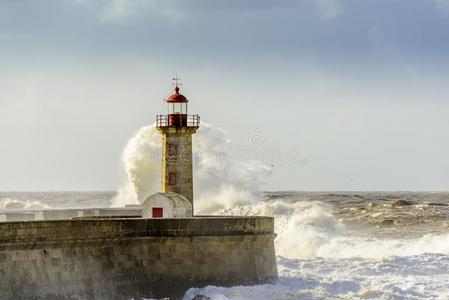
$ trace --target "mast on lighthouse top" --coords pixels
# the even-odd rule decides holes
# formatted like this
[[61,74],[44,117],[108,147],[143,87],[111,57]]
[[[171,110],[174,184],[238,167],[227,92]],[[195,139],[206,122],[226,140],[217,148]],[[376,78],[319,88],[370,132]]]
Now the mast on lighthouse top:
[[185,96],[181,94],[179,86],[182,85],[179,78],[175,77],[173,80],[173,84],[175,88],[173,92],[165,101],[167,104],[167,115],[157,115],[157,128],[160,129],[170,127],[180,128],[181,127],[186,127],[199,128],[200,118],[198,115],[188,115],[188,100]]

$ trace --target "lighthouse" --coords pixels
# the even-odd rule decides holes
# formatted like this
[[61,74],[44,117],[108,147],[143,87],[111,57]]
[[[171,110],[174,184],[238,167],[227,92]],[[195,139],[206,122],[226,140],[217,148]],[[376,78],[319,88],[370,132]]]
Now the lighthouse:
[[170,96],[165,100],[167,108],[167,113],[163,115],[158,115],[156,119],[156,128],[162,136],[162,165],[161,170],[162,174],[162,193],[175,193],[183,196],[188,199],[193,209],[193,183],[192,160],[192,135],[198,130],[200,123],[200,117],[197,115],[188,115],[188,101],[186,97],[180,93],[178,78],[174,78],[174,90]]

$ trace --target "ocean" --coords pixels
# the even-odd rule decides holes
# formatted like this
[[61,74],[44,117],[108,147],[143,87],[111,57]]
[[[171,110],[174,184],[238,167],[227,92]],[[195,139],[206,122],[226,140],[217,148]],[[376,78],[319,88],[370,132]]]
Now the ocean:
[[[279,275],[279,281],[273,285],[222,287],[209,286],[202,288],[192,287],[183,297],[189,300],[200,294],[213,299],[419,299],[449,299],[449,192],[306,192],[286,191],[281,192],[265,192],[259,200],[248,203],[238,203],[232,207],[218,208],[212,213],[224,215],[267,215],[275,217],[275,228],[277,235],[275,242]],[[115,196],[115,192],[0,192],[0,210],[29,210],[43,208],[63,208],[108,207]]]

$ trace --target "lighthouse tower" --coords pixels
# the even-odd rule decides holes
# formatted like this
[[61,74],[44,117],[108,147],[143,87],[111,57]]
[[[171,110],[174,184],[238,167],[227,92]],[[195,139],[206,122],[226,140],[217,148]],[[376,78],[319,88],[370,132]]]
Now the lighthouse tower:
[[175,78],[175,88],[172,94],[165,100],[167,105],[167,115],[157,115],[157,121],[156,128],[162,135],[162,193],[168,193],[173,192],[181,195],[187,198],[190,202],[193,210],[193,184],[192,161],[192,135],[198,130],[200,123],[200,117],[197,115],[188,115],[188,101],[186,97],[181,94],[177,78]]

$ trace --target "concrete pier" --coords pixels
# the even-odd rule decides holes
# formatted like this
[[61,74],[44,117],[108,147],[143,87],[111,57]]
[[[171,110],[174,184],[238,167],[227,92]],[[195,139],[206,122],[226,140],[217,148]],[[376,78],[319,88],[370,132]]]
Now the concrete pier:
[[273,217],[198,217],[182,219],[100,219],[87,219],[56,221],[11,222],[0,223],[0,299],[131,299],[171,297],[181,297],[188,288],[210,285],[228,286],[235,285],[248,285],[273,282],[277,277],[274,243],[274,232]]

